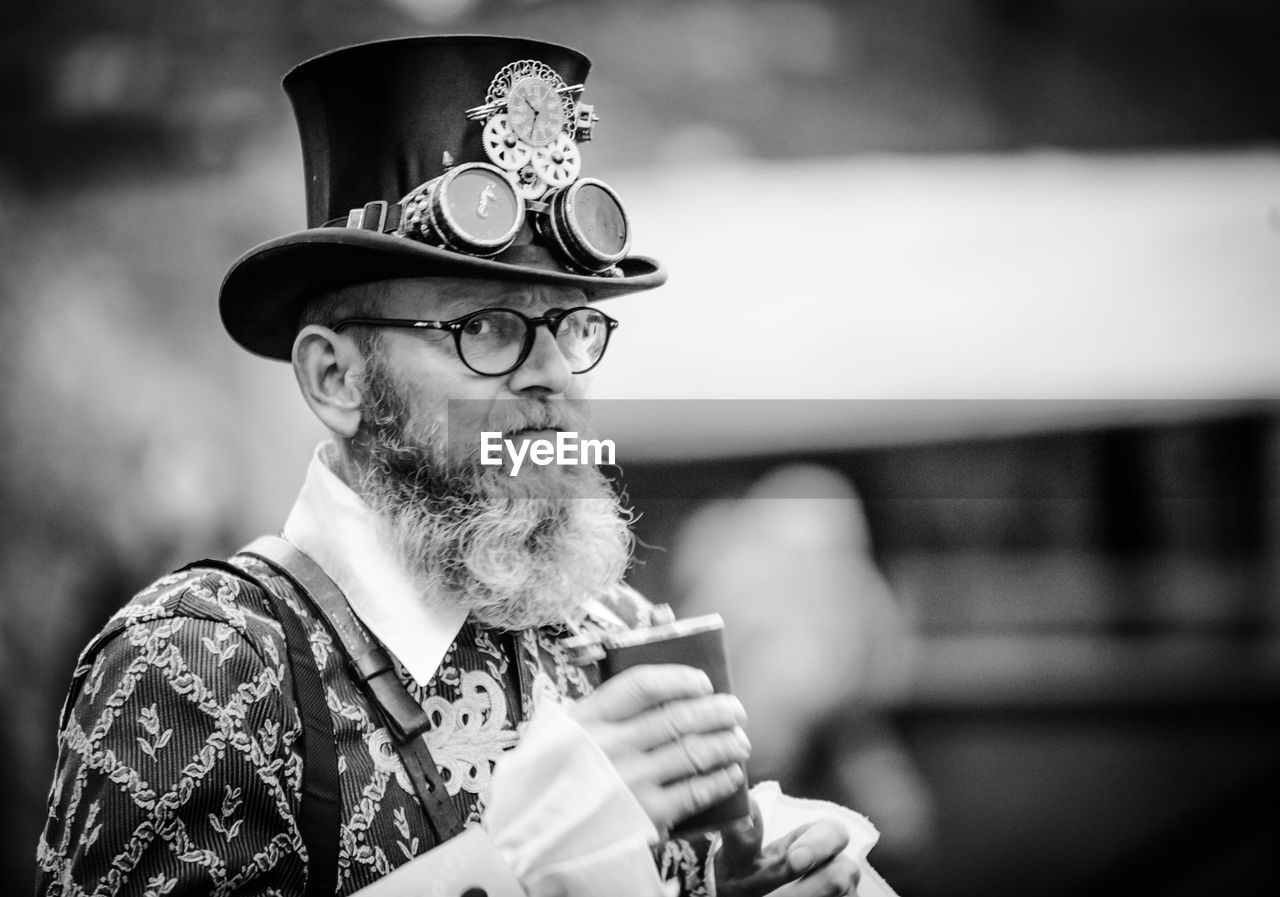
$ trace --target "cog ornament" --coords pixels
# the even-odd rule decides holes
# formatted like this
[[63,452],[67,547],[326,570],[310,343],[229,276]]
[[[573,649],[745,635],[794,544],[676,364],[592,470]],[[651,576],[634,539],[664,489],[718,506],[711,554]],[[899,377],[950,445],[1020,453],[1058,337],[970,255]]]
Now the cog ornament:
[[534,170],[532,162],[521,168],[517,173],[520,190],[526,201],[532,201],[540,199],[549,189],[549,184],[538,176]]
[[505,170],[515,172],[530,162],[532,154],[532,148],[518,137],[511,127],[507,114],[495,114],[486,124],[483,130],[483,143],[488,158],[496,165]]
[[566,134],[560,134],[553,145],[534,149],[532,156],[532,167],[538,178],[552,187],[561,187],[566,186],[576,180],[581,171],[581,157],[577,145]]

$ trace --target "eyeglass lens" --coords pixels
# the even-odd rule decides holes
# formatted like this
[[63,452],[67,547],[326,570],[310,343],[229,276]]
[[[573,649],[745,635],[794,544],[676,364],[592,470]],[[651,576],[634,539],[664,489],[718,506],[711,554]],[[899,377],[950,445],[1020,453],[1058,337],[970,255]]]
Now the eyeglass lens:
[[[512,369],[519,360],[527,337],[528,325],[525,318],[511,310],[495,309],[485,311],[468,319],[459,331],[459,345],[464,362],[480,373],[498,374]],[[555,338],[573,373],[581,373],[595,365],[603,353],[608,339],[608,324],[603,314],[593,309],[581,308],[573,311],[560,320],[555,330]]]

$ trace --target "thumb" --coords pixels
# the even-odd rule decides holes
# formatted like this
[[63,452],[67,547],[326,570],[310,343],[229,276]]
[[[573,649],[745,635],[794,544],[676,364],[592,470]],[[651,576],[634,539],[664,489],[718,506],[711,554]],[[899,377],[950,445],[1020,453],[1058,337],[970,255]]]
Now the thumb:
[[721,848],[717,855],[717,863],[718,871],[728,878],[744,878],[752,873],[762,845],[764,828],[760,809],[755,800],[750,799],[751,816],[738,820],[721,830]]
[[772,845],[765,851],[761,851],[764,829],[760,809],[752,799],[750,819],[741,820],[721,831],[721,847],[715,858],[716,893],[721,897],[757,897],[771,893],[795,877],[788,866],[785,846]]

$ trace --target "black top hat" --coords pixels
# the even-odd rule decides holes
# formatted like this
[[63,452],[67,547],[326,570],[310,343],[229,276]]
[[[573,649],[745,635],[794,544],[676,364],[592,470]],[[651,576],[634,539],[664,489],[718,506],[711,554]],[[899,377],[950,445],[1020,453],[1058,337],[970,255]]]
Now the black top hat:
[[424,183],[463,163],[486,161],[483,105],[491,104],[496,75],[514,65],[535,67],[568,95],[585,80],[590,64],[582,54],[565,47],[532,40],[485,36],[442,36],[396,39],[345,47],[304,62],[286,75],[283,85],[294,106],[302,143],[307,199],[307,229],[263,243],[237,260],[224,278],[220,298],[221,317],[230,335],[246,349],[271,358],[289,360],[300,314],[307,300],[347,285],[394,278],[446,276],[567,285],[581,288],[592,301],[663,284],[666,273],[654,260],[638,256],[625,257],[604,274],[580,273],[558,262],[535,230],[526,226],[514,245],[491,258],[478,257],[389,232],[355,215],[349,227],[348,213],[379,201],[393,204]]

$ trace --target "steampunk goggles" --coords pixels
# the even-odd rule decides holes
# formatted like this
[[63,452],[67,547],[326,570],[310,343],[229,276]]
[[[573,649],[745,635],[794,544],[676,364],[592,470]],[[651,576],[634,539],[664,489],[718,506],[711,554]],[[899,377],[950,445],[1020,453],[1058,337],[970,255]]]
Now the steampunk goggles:
[[614,189],[597,179],[582,177],[565,186],[550,188],[539,199],[527,199],[518,182],[506,171],[486,162],[468,162],[455,166],[439,177],[420,185],[396,203],[374,202],[350,212],[345,226],[394,234],[473,256],[492,258],[514,243],[527,219],[558,260],[576,272],[591,275],[606,274],[626,256],[630,243],[629,217]]

